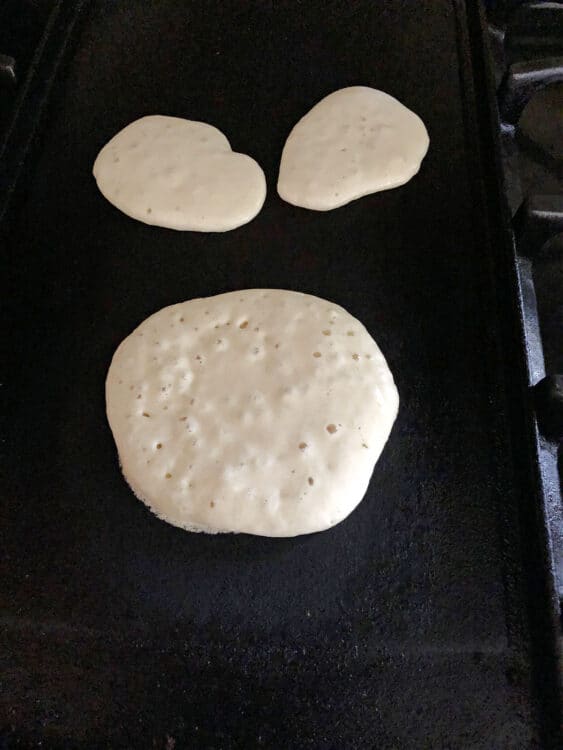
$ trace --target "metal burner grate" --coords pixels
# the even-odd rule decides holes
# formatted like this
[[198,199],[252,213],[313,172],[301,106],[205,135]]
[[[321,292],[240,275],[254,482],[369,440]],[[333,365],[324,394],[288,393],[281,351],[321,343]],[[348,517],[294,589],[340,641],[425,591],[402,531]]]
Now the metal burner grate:
[[559,598],[563,607],[563,510],[561,496],[563,421],[563,4],[551,2],[505,2],[491,4],[489,15],[490,44],[497,83],[499,125],[501,132],[503,174],[506,200],[513,218],[514,247],[517,258],[523,322],[527,346],[529,386],[534,388],[537,423],[537,444],[545,503],[545,519],[548,524]]

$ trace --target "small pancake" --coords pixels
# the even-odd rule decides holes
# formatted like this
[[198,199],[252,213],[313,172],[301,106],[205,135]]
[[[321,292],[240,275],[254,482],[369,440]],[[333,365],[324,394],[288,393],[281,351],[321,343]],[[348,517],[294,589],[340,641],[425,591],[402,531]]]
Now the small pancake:
[[315,210],[326,211],[342,206],[362,196],[402,185],[408,181],[418,172],[429,145],[429,139],[425,126],[419,117],[391,96],[381,91],[363,86],[355,86],[336,91],[319,102],[295,125],[286,142],[282,155],[278,183],[278,193],[286,201],[294,205]]
[[174,229],[207,232],[221,232],[231,230],[248,222],[256,216],[264,203],[266,192],[265,177],[259,165],[248,155],[233,152],[227,139],[218,129],[208,124],[179,118],[155,115],[141,118],[130,124],[113,137],[100,152],[94,164],[93,172],[100,190],[107,200],[127,215],[145,223]]

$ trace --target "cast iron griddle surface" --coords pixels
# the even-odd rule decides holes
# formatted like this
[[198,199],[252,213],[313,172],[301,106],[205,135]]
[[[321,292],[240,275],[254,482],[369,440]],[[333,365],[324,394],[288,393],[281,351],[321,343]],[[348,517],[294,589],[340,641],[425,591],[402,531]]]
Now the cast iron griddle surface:
[[[471,174],[476,158],[467,139],[458,32],[463,13],[450,3],[296,2],[100,2],[82,19],[67,66],[56,87],[30,179],[4,228],[10,286],[7,391],[11,405],[5,481],[3,652],[2,721],[14,743],[40,740],[48,747],[129,747],[276,748],[525,748],[538,737],[522,593],[518,587],[519,563],[503,522],[516,508],[496,356],[492,295]],[[402,396],[399,417],[363,503],[344,523],[323,534],[287,540],[189,534],[160,522],[135,499],[122,479],[104,410],[104,378],[115,347],[140,321],[163,305],[252,286],[302,290],[335,301],[363,321],[387,357]],[[202,120],[220,127],[235,148],[256,158],[268,176],[269,193],[264,209],[250,225],[225,234],[178,233],[142,225],[117,212],[98,192],[90,170],[99,148],[126,123],[153,112]],[[316,101],[337,88],[355,84],[380,87],[411,107],[427,124],[432,145],[419,175],[403,188],[375,195],[329,213],[306,212],[283,203],[274,192],[281,149],[292,126]]]

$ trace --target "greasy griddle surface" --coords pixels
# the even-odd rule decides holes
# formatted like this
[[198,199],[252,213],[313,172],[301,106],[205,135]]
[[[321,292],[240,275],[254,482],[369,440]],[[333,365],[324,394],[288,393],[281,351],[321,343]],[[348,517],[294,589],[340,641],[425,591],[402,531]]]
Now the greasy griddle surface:
[[[518,617],[517,559],[509,559],[502,518],[515,508],[495,351],[495,312],[472,176],[475,162],[461,102],[471,100],[460,72],[459,18],[450,2],[122,2],[101,1],[83,18],[67,65],[54,91],[30,180],[10,220],[7,240],[10,299],[7,392],[10,398],[3,588],[7,595],[0,647],[8,657],[0,706],[2,722],[22,737],[52,742],[164,747],[170,736],[182,747],[355,748],[528,747],[536,735],[524,623]],[[401,395],[400,413],[363,503],[344,523],[322,534],[286,540],[189,534],[157,520],[131,493],[122,478],[105,416],[104,378],[115,347],[141,320],[166,304],[252,286],[296,289],[332,300],[363,321],[388,358]],[[220,127],[236,149],[256,158],[267,174],[269,193],[263,210],[251,224],[226,234],[179,233],[142,225],[121,214],[100,196],[90,171],[99,147],[128,122],[152,112],[202,120]],[[405,186],[327,213],[308,212],[283,203],[274,191],[280,154],[290,128],[315,102],[335,89],[357,83],[384,89],[422,116],[432,140],[420,174]]]

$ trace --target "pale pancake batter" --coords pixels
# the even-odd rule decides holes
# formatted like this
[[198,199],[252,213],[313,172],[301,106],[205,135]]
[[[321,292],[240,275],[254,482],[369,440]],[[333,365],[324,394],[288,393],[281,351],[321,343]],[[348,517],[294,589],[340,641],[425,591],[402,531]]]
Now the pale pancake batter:
[[386,442],[397,413],[398,394],[384,356],[364,326],[341,307],[323,299],[291,291],[253,289],[188,301],[167,307],[148,318],[121,343],[113,358],[106,381],[107,414],[118,450],[122,471],[135,494],[166,522],[191,530],[214,532],[240,532],[268,536],[292,536],[326,529],[342,521],[362,500],[376,462]]
[[430,143],[425,126],[419,117],[391,96],[381,91],[363,86],[355,86],[336,91],[319,102],[295,125],[286,142],[282,155],[278,183],[278,193],[285,200],[294,205],[321,211],[333,209],[368,194],[396,187],[407,182],[417,173]]
[[260,166],[248,155],[233,152],[227,139],[218,129],[208,124],[179,118],[154,115],[136,120],[114,136],[100,152],[93,167],[93,172],[100,190],[107,200],[127,215],[145,223],[174,229],[208,232],[223,232],[245,224],[255,217],[263,205],[266,194],[265,178]]

